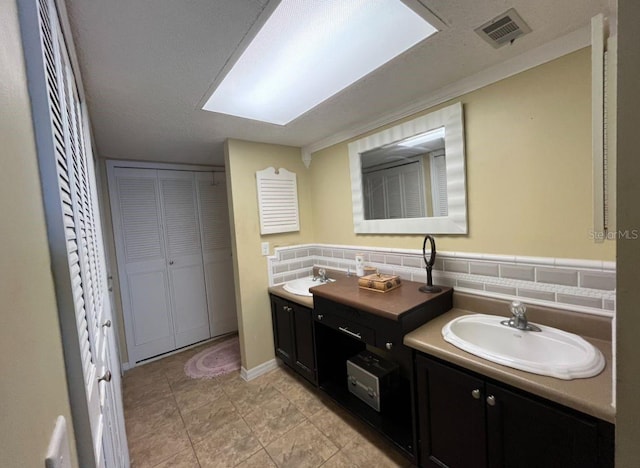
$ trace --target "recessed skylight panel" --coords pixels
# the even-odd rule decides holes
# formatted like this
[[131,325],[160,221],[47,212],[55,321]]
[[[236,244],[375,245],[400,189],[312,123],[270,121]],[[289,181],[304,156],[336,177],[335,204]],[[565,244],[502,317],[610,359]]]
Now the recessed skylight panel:
[[424,19],[398,0],[282,0],[265,24],[205,104],[205,110],[283,125],[288,123],[436,32],[435,28]]

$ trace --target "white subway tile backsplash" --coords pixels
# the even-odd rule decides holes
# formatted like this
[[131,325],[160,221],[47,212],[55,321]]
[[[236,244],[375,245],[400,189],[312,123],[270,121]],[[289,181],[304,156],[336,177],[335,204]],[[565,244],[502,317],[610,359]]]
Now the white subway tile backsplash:
[[563,269],[559,269],[537,268],[536,271],[537,275],[536,277],[538,282],[552,284],[558,284],[568,286],[578,286],[578,274],[576,270]]
[[518,288],[517,292],[518,296],[536,299],[550,301],[555,301],[555,293],[546,291],[535,290],[523,288]]
[[345,250],[344,253],[344,259],[352,260],[356,260],[355,259],[356,252],[351,250]]
[[457,282],[458,287],[465,288],[481,290],[484,290],[484,283],[463,280],[459,279]]
[[[522,257],[488,254],[472,254],[461,252],[439,252],[433,274],[435,284],[474,290],[483,295],[505,295],[530,299],[571,310],[593,313],[598,308],[604,316],[610,316],[615,309],[615,263],[588,260],[558,259],[538,257]],[[270,284],[279,284],[297,278],[311,275],[313,266],[332,268],[346,272],[355,270],[355,254],[362,254],[366,265],[375,266],[382,274],[397,274],[405,280],[410,280],[425,284],[426,278],[421,250],[332,245],[311,245],[278,247],[272,256],[268,258]]]
[[504,278],[516,279],[519,280],[534,281],[535,277],[535,271],[534,267],[509,265],[505,264],[500,264],[500,276]]
[[403,258],[398,255],[385,255],[385,263],[393,265],[402,265],[402,259]]
[[516,294],[516,288],[496,285],[490,284],[486,284],[485,286],[485,290],[491,292],[502,294],[515,296]]
[[287,264],[280,264],[274,266],[274,273],[281,273],[289,271],[289,265]]
[[291,251],[287,251],[283,252],[282,256],[282,260],[291,260],[296,258],[296,251],[294,250],[289,250]]
[[404,266],[416,268],[424,268],[423,263],[423,261],[421,257],[410,256],[406,256],[402,258],[402,265]]
[[614,274],[607,272],[581,271],[579,273],[581,287],[586,288],[605,290],[616,290],[616,279]]
[[557,293],[557,300],[558,302],[571,304],[588,307],[597,308],[602,308],[602,299],[594,297],[579,296],[566,294]]
[[370,259],[371,262],[383,264],[385,263],[385,256],[380,254],[375,254],[373,253],[369,255]]
[[469,262],[470,273],[473,274],[487,276],[492,276],[496,277],[499,276],[499,268],[497,264],[493,263],[483,263]]
[[444,260],[444,271],[463,273],[469,273],[469,262],[464,261],[460,260]]

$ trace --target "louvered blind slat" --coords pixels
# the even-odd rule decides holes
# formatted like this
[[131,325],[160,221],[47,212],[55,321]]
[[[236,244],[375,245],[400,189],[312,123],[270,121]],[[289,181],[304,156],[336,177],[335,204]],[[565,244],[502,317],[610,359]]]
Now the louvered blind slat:
[[201,250],[196,201],[194,197],[195,190],[193,176],[188,179],[173,179],[165,178],[161,179],[161,188],[164,211],[164,219],[169,258],[185,255],[199,255]]
[[276,170],[272,167],[256,173],[258,197],[261,234],[299,231],[299,219],[296,174],[283,169]]
[[158,222],[160,217],[157,196],[157,179],[130,178],[123,176],[118,178],[118,186],[126,262],[129,263],[164,258],[164,250]]

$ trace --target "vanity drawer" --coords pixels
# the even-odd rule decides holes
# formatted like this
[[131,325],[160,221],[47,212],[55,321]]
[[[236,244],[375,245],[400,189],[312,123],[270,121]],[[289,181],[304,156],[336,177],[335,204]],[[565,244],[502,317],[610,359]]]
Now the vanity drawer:
[[339,316],[321,311],[314,310],[314,318],[317,322],[336,330],[346,335],[370,345],[375,345],[375,331],[372,329]]

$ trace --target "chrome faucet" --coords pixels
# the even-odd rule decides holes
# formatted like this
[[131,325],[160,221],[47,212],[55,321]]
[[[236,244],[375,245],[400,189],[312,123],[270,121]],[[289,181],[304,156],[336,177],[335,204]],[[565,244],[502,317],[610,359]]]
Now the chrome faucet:
[[326,274],[326,270],[324,268],[320,268],[318,271],[318,275],[317,275],[313,277],[313,281],[317,281],[318,280],[323,283],[325,283],[329,280]]
[[528,320],[526,316],[526,306],[518,301],[513,301],[510,305],[510,310],[513,316],[508,320],[501,321],[501,324],[524,331],[535,331],[539,332],[542,330],[540,328],[534,325],[528,323]]

